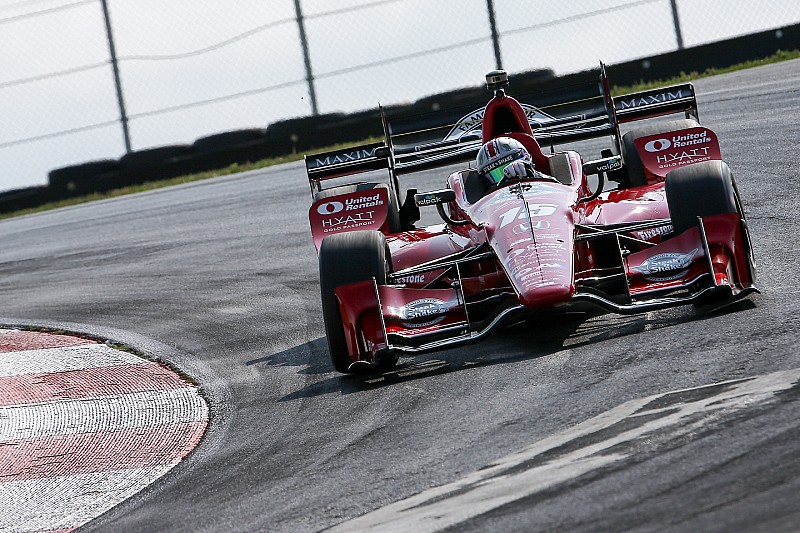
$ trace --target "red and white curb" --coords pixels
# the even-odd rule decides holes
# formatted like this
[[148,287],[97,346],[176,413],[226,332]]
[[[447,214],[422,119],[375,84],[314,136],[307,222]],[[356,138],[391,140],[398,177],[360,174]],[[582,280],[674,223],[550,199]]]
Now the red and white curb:
[[137,493],[169,471],[199,443],[208,423],[208,406],[195,387],[164,366],[102,344],[73,336],[0,329],[0,532],[67,531],[78,527]]

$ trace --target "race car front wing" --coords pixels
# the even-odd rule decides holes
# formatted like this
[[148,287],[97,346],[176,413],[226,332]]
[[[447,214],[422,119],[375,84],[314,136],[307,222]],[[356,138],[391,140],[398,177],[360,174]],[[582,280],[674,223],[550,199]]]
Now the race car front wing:
[[[533,312],[518,302],[512,288],[501,284],[486,293],[464,293],[471,280],[463,274],[468,262],[490,260],[494,255],[483,246],[391,274],[387,285],[378,285],[374,279],[339,287],[335,291],[338,298],[348,349],[353,362],[351,370],[378,364],[385,358],[395,358],[401,354],[415,354],[479,341],[501,326],[524,319]],[[605,228],[597,226],[582,228],[575,242],[586,244],[608,238],[615,240],[620,263],[601,272],[576,272],[575,291],[568,304],[552,311],[561,312],[603,310],[625,315],[647,312],[682,305],[723,300],[728,302],[758,291],[755,285],[754,266],[745,223],[736,212],[698,219],[698,226],[658,244],[646,243],[648,248],[634,253],[627,252],[626,240],[637,240],[629,236],[631,231],[661,226],[670,221],[655,221]],[[447,276],[450,281],[448,287],[432,284],[423,288],[412,288],[392,281],[421,273],[438,271],[437,281]],[[612,292],[602,289],[615,280],[620,290]],[[490,308],[490,312],[476,312]]]

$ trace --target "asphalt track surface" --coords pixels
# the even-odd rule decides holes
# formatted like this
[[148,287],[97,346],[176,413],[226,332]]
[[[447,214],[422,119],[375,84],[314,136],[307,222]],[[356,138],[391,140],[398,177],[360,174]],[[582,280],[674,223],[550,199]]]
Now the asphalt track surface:
[[[800,528],[800,406],[797,383],[799,328],[797,227],[800,60],[698,81],[701,120],[719,134],[723,154],[736,175],[750,221],[763,293],[717,312],[703,313],[690,307],[630,317],[603,315],[583,320],[552,320],[501,331],[482,343],[403,361],[397,372],[384,377],[344,377],[331,372],[321,319],[316,259],[306,218],[310,197],[301,163],[0,222],[0,314],[3,322],[61,326],[110,337],[163,356],[199,380],[212,404],[212,426],[196,451],[157,483],[88,525],[85,530],[144,531],[317,530],[341,524],[342,531],[361,527],[438,528],[450,526],[461,531],[508,530],[645,531],[788,531]],[[446,173],[430,173],[415,180],[421,190],[442,186]],[[744,381],[673,393],[730,380]]]

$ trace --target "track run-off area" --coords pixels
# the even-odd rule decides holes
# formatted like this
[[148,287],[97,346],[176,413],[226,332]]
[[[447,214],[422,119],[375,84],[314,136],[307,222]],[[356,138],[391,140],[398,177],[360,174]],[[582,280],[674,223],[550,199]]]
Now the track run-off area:
[[[211,406],[205,437],[185,459],[81,529],[89,531],[318,531],[398,530],[521,531],[795,531],[800,520],[800,388],[800,291],[795,277],[800,270],[795,221],[800,194],[797,109],[800,102],[800,60],[696,81],[701,123],[718,133],[723,155],[737,178],[754,243],[761,294],[716,311],[687,307],[626,317],[611,315],[539,321],[502,330],[479,344],[402,360],[398,369],[384,376],[342,376],[332,371],[322,325],[316,256],[306,216],[311,200],[302,162],[0,222],[0,324],[62,329],[122,343],[164,360],[196,381]],[[423,190],[441,189],[450,168],[408,177],[402,185]],[[436,222],[435,209],[422,222]]]

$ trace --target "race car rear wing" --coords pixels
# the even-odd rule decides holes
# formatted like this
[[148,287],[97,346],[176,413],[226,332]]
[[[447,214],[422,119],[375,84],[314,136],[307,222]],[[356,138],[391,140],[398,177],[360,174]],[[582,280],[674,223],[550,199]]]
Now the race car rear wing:
[[614,105],[619,122],[623,123],[682,112],[685,114],[686,118],[693,117],[699,121],[699,116],[694,88],[691,82],[619,96],[614,98]]
[[[465,109],[457,107],[449,110],[389,120],[380,109],[385,137],[384,142],[306,156],[306,168],[312,191],[321,190],[321,181],[375,170],[388,170],[395,192],[399,194],[398,175],[474,160],[481,145],[481,132],[484,109]],[[553,152],[556,145],[609,136],[614,139],[612,154],[621,155],[620,124],[676,113],[699,118],[694,88],[691,82],[612,97],[605,66],[600,64],[599,79],[518,97],[524,108],[535,137],[543,147],[550,146]]]
[[370,171],[388,168],[386,146],[383,142],[371,144],[305,156],[305,161],[307,173],[310,180],[317,181]]

